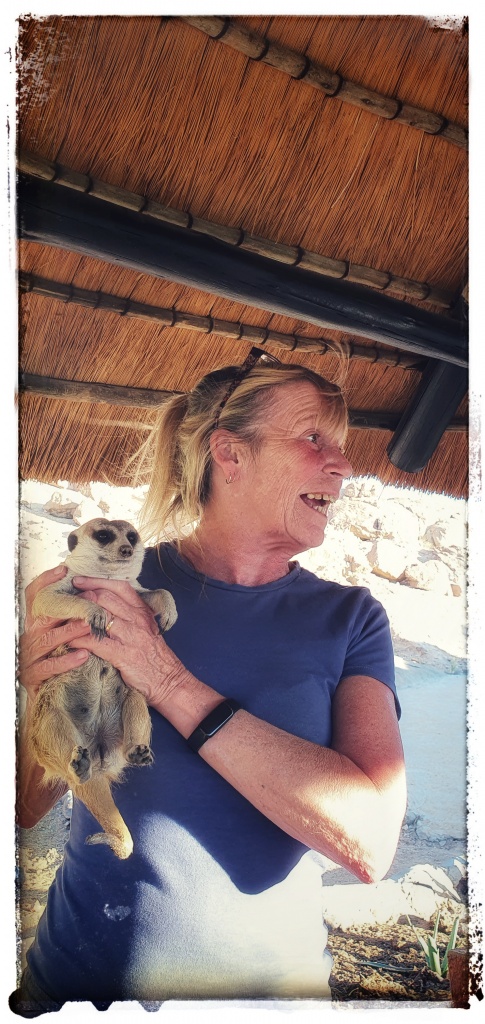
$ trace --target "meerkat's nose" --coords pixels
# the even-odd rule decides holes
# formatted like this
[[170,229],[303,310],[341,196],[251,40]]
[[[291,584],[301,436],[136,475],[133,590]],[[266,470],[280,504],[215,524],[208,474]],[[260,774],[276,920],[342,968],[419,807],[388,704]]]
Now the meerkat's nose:
[[120,555],[124,558],[128,558],[132,556],[133,551],[132,547],[129,545],[122,545],[119,550]]

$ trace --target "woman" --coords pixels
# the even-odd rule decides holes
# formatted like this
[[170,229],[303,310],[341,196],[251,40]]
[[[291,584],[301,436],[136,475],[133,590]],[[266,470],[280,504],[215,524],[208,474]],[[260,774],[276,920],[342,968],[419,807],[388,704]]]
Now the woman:
[[[382,878],[392,863],[405,806],[404,768],[397,719],[391,642],[386,614],[367,590],[321,581],[292,561],[294,554],[322,543],[329,509],[351,469],[342,451],[347,429],[346,407],[340,390],[305,367],[265,363],[256,349],[239,369],[231,367],[208,374],[189,395],[176,396],[163,409],[156,432],[152,475],[144,522],[177,531],[177,541],[148,549],[140,581],[145,587],[171,590],[179,616],[165,641],[156,629],[151,612],[127,583],[77,578],[74,585],[110,612],[109,637],[96,641],[79,622],[41,624],[27,618],[25,676],[30,701],[54,665],[45,655],[67,639],[73,652],[58,659],[60,673],[94,652],[117,666],[127,684],[141,690],[152,710],[154,766],[141,772],[129,771],[115,798],[134,838],[135,852],[127,861],[117,861],[109,848],[84,845],[94,823],[84,805],[74,802],[70,837],[30,954],[25,996],[51,1010],[67,999],[88,999],[101,1006],[117,999],[326,997],[331,964],[321,912],[321,867],[311,849],[344,866],[365,883]],[[39,767],[28,763],[23,772],[23,825],[33,825],[54,801],[52,793],[37,790]],[[46,572],[28,588],[29,609],[35,593],[63,571]]]

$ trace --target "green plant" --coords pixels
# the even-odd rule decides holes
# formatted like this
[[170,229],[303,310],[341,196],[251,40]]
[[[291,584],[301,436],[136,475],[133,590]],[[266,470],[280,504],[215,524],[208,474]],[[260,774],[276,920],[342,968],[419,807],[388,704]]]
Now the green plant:
[[440,978],[446,978],[448,970],[448,953],[455,948],[458,930],[460,915],[456,916],[453,922],[447,946],[442,960],[441,961],[437,940],[438,930],[441,912],[439,911],[434,925],[433,932],[425,938],[419,934],[407,915],[408,922],[413,929],[420,944],[424,952],[428,967]]

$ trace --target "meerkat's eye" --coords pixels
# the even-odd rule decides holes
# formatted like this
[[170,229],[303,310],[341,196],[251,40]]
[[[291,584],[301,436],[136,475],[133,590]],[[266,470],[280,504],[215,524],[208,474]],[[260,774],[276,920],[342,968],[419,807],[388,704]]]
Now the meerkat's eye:
[[137,533],[133,531],[131,531],[127,533],[127,539],[129,543],[133,546],[137,543],[138,537]]
[[108,544],[115,540],[115,534],[110,530],[105,529],[101,529],[93,532],[93,539],[103,546]]

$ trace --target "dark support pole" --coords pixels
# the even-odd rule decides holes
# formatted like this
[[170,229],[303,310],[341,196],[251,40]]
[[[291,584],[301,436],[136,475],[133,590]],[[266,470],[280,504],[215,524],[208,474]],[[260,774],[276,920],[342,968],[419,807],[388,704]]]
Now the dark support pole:
[[[412,473],[421,471],[430,459],[468,389],[468,373],[466,369],[454,367],[448,363],[429,360],[415,394],[400,420],[387,450],[390,461],[399,469]],[[461,296],[454,308],[452,316],[461,322],[468,323],[468,303]]]
[[441,438],[467,391],[468,385],[468,374],[466,370],[447,363],[430,360],[415,394],[410,404],[401,418],[387,450],[391,463],[399,469],[411,473],[416,473],[423,469],[434,452]]
[[253,306],[374,340],[430,358],[436,358],[464,368],[467,364],[467,346],[466,325],[352,283],[328,278],[264,258],[207,236],[145,217],[140,213],[116,206],[86,194],[23,175],[19,187],[19,221],[21,238],[63,248],[174,281]]

